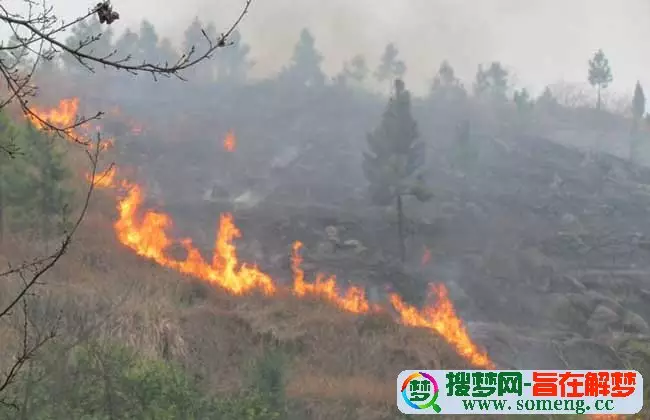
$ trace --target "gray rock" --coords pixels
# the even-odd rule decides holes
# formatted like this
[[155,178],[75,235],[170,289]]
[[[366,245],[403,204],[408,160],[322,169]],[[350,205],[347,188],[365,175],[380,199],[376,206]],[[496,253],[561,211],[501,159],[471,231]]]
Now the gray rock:
[[587,291],[587,287],[582,283],[574,277],[569,275],[563,275],[561,276],[556,276],[550,283],[550,290],[553,292],[583,293]]
[[608,307],[600,303],[596,308],[587,322],[587,324],[593,335],[598,335],[610,332],[618,324],[620,319],[617,313]]
[[643,317],[636,313],[631,311],[627,311],[623,317],[623,327],[626,332],[646,334],[650,333],[650,327]]

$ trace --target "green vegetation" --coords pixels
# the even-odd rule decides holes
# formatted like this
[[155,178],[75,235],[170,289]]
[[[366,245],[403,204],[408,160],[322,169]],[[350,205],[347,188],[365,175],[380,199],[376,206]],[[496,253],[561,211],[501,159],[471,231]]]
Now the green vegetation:
[[602,89],[606,89],[613,80],[612,72],[607,58],[602,50],[598,50],[589,62],[588,80],[591,85],[597,88],[597,109],[600,110],[602,105],[601,93]]
[[418,133],[417,124],[411,114],[411,97],[402,80],[395,79],[395,94],[390,100],[380,125],[373,133],[368,134],[367,139],[369,152],[364,154],[363,168],[369,183],[370,196],[375,204],[385,206],[396,203],[398,220],[402,260],[405,260],[405,252],[403,223],[403,208],[402,203],[403,197],[411,195],[423,202],[431,199],[431,194],[424,185],[422,171],[424,163],[425,150],[424,143],[418,140]]
[[[63,349],[40,352],[41,358],[34,361],[22,371],[22,375],[4,398],[6,405],[0,405],[0,419],[61,420],[79,419],[88,420],[128,419],[185,420],[214,419],[225,420],[269,420],[279,418],[279,413],[272,409],[269,394],[252,393],[221,398],[215,398],[202,392],[180,366],[160,360],[146,358],[125,347],[111,344],[105,345],[95,342],[78,347],[70,351]],[[274,387],[276,393],[283,392]]]
[[67,182],[72,176],[65,160],[63,145],[40,132],[30,124],[19,126],[11,122],[6,114],[0,112],[0,144],[5,149],[11,148],[13,152],[0,154],[0,235],[8,229],[15,231],[26,231],[44,238],[48,238],[61,233],[69,227],[69,206],[73,198],[73,194]]

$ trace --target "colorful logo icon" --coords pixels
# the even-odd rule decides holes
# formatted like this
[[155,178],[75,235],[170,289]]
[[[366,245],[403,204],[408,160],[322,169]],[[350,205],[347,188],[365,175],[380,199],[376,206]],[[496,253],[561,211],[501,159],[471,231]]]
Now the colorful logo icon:
[[403,383],[401,389],[402,396],[406,404],[413,409],[421,410],[431,408],[437,413],[441,413],[441,408],[436,402],[439,395],[439,387],[437,381],[430,375],[424,372],[415,372],[408,376]]

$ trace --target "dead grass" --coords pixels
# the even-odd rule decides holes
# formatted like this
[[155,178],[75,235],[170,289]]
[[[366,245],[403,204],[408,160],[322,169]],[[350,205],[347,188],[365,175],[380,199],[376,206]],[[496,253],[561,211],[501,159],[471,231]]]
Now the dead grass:
[[[289,296],[270,299],[259,296],[235,297],[164,269],[133,255],[117,243],[109,223],[101,217],[90,217],[69,253],[48,275],[38,292],[37,308],[32,309],[36,319],[45,322],[60,315],[60,339],[73,344],[91,337],[121,341],[152,357],[162,357],[180,362],[196,375],[206,388],[216,393],[232,391],[243,386],[250,364],[270,347],[280,347],[289,357],[287,393],[301,404],[307,419],[350,417],[357,419],[394,418],[394,380],[401,370],[415,368],[460,368],[468,366],[444,341],[426,331],[416,330],[397,325],[388,317],[360,316],[344,313],[320,301],[302,300]],[[35,247],[17,243],[8,258],[16,259]],[[5,324],[0,324],[0,343],[9,343],[12,332]],[[0,292],[4,295],[9,284],[0,284]],[[8,355],[4,348],[0,348],[0,358]]]

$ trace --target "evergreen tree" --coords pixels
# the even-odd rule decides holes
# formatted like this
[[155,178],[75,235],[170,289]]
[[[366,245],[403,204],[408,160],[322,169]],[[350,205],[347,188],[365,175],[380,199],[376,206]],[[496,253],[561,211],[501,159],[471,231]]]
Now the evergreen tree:
[[635,88],[632,106],[633,114],[634,118],[636,122],[640,121],[643,117],[645,113],[646,100],[644,92],[642,87],[638,81],[637,82]]
[[479,65],[474,86],[474,92],[477,97],[485,97],[499,101],[507,101],[508,81],[508,73],[499,62],[492,62],[488,68],[484,69],[482,65]]
[[307,29],[303,29],[300,34],[300,38],[294,49],[291,64],[282,74],[281,78],[293,84],[304,86],[323,86],[325,82],[325,76],[321,69],[321,64],[323,57],[318,51],[315,46],[315,40],[312,34]]
[[601,94],[602,89],[606,89],[612,81],[613,79],[610,65],[608,60],[600,48],[594,55],[593,57],[589,62],[588,80],[591,85],[597,88],[597,109],[600,110],[602,105]]
[[462,174],[464,176],[473,172],[478,160],[478,149],[476,144],[473,140],[471,133],[471,128],[469,120],[465,120],[457,126],[455,137],[453,163],[455,169],[459,170]]
[[447,102],[464,100],[466,98],[467,94],[460,80],[456,77],[454,69],[447,61],[443,61],[436,75],[433,80],[431,91],[431,95],[434,99],[438,99]]
[[406,65],[402,60],[398,60],[399,51],[393,43],[389,43],[385,48],[381,58],[380,64],[374,75],[378,81],[383,82],[390,80],[402,78],[406,71]]
[[642,131],[639,129],[645,113],[645,95],[642,87],[638,81],[637,82],[635,88],[632,104],[633,118],[634,118],[633,123],[631,140],[630,145],[630,160],[634,161],[634,160],[638,153],[638,148],[641,142]]
[[375,204],[385,206],[396,203],[397,209],[400,245],[401,256],[404,261],[405,253],[402,199],[406,196],[412,195],[422,202],[430,199],[431,195],[424,185],[422,171],[424,163],[425,146],[419,139],[417,124],[411,114],[411,98],[402,80],[396,78],[394,95],[390,100],[379,127],[367,136],[369,151],[364,154],[363,170],[369,183],[370,196]]
[[[214,24],[210,24],[206,27],[196,16],[185,31],[182,46],[183,53],[187,53],[193,49],[198,53],[207,49],[209,45],[208,39],[206,39],[206,34],[209,39],[217,39],[217,31]],[[201,66],[196,66],[186,71],[187,76],[194,81],[201,83],[208,83],[214,81],[215,73],[214,62],[209,63],[205,63]]]
[[[59,234],[69,227],[69,205],[73,195],[71,190],[64,184],[70,179],[71,174],[64,159],[64,151],[60,149],[61,145],[35,128],[31,124],[27,124],[21,132],[21,150],[23,154],[15,160],[14,176],[9,187],[12,210],[12,226],[18,229],[36,228],[36,232],[46,237]],[[37,220],[41,223],[38,227],[33,221]]]
[[0,242],[4,237],[9,207],[11,200],[10,186],[15,183],[15,159],[20,155],[21,151],[18,147],[17,141],[18,131],[5,112],[0,109]]
[[534,105],[534,103],[527,89],[523,88],[520,90],[515,90],[513,97],[513,101],[517,107],[520,112],[526,112],[531,110]]
[[[71,48],[76,49],[94,39],[94,41],[88,45],[81,48],[80,51],[99,57],[104,57],[109,55],[116,50],[113,45],[113,29],[109,26],[102,26],[97,19],[81,21],[72,28],[72,35],[65,40],[66,45]],[[88,75],[88,71],[70,54],[66,54],[62,56],[62,60],[68,71],[76,72],[81,74]],[[120,49],[119,53],[123,56],[131,52]]]
[[337,77],[337,81],[341,84],[347,84],[348,81],[352,81],[356,87],[361,87],[366,79],[369,72],[365,58],[361,55],[355,55],[350,61],[345,63],[342,72]]
[[229,39],[233,43],[228,48],[224,48],[217,57],[217,75],[218,79],[230,82],[241,83],[245,81],[250,70],[254,64],[248,57],[250,52],[250,46],[242,42],[241,32],[234,30]]
[[153,24],[146,20],[143,20],[140,26],[139,35],[137,43],[137,54],[134,56],[137,60],[151,63],[154,62],[159,62],[161,58],[161,52],[159,48],[159,38],[157,33]]

